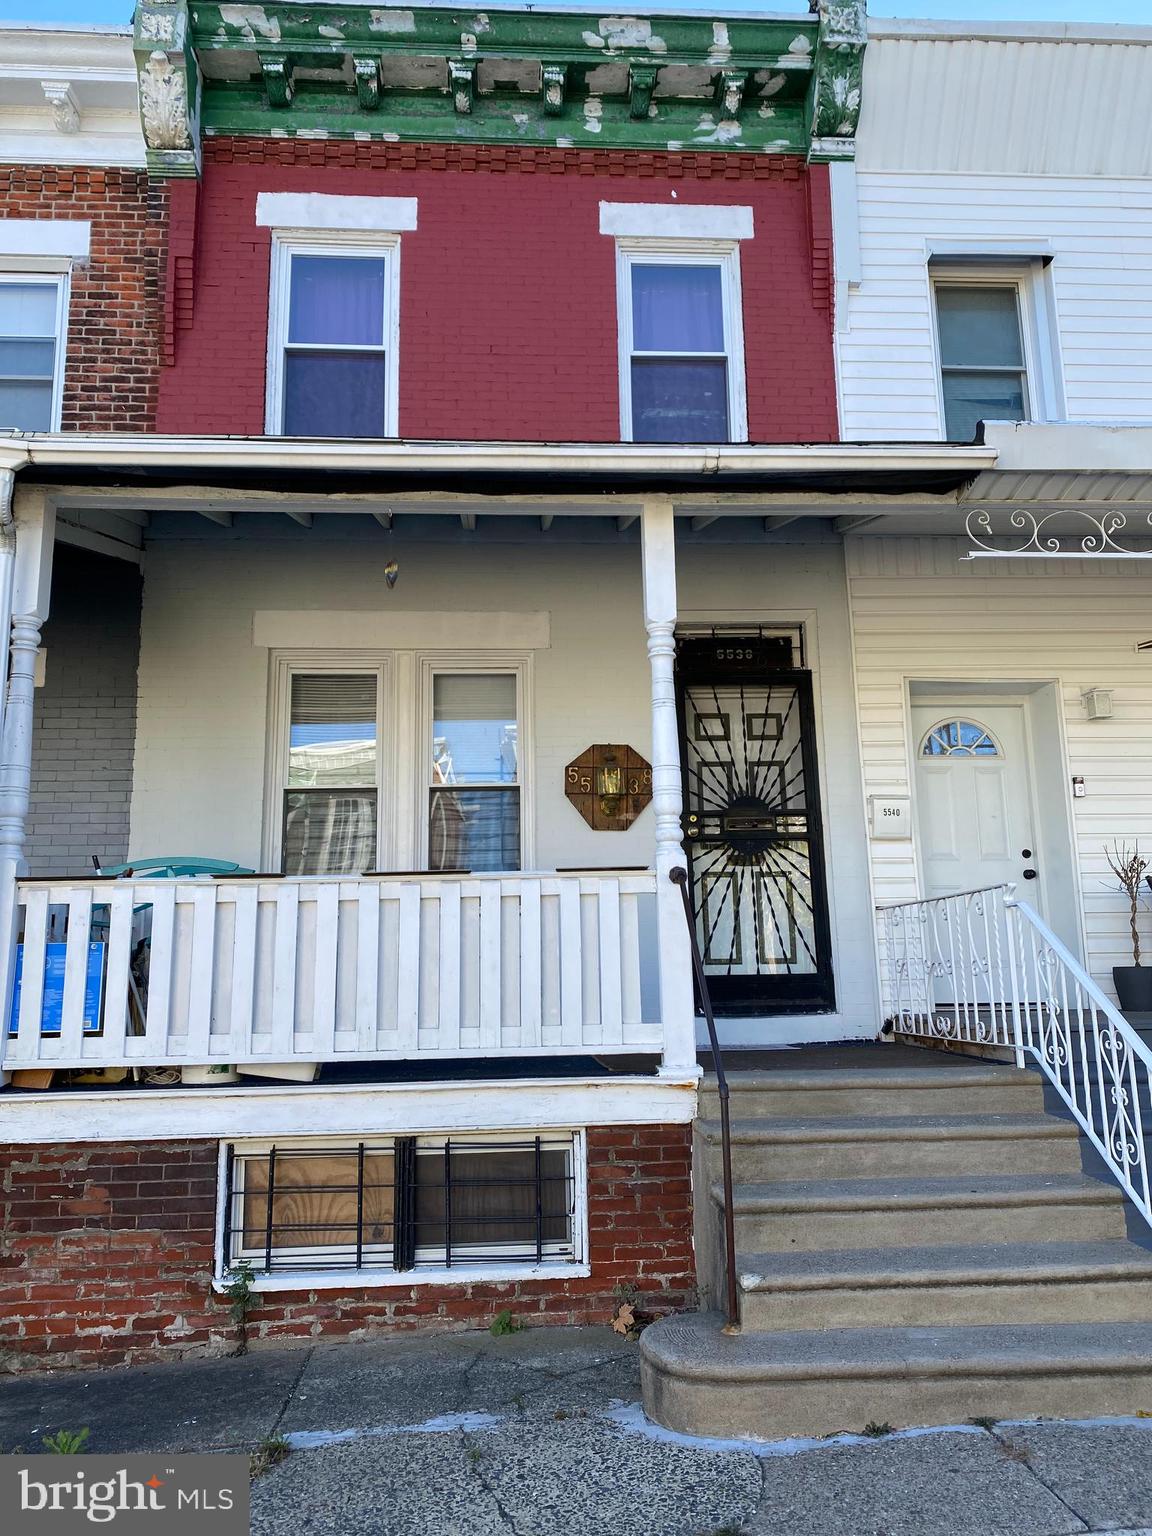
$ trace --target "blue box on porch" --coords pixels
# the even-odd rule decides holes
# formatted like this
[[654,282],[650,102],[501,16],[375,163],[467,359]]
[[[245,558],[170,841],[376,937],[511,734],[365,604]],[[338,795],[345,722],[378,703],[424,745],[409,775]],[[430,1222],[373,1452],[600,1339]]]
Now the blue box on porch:
[[[41,1034],[59,1034],[62,1024],[67,943],[47,943],[45,950],[44,981],[41,1014]],[[96,1034],[101,1030],[101,1007],[103,986],[105,942],[91,940],[88,945],[87,970],[84,995],[83,1032]],[[9,1035],[17,1034],[21,998],[24,945],[20,943],[17,947],[12,1007],[9,1023]]]

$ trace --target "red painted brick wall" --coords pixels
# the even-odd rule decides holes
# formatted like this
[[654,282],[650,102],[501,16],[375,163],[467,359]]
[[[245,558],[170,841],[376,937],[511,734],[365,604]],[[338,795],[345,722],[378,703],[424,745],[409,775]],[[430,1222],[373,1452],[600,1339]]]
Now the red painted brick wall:
[[[9,1148],[0,1157],[0,1370],[117,1364],[154,1358],[229,1352],[236,1344],[225,1301],[211,1292],[217,1157],[215,1141]],[[465,1280],[450,1286],[421,1285],[277,1293],[250,1314],[251,1344],[344,1335],[361,1337],[394,1329],[456,1330],[485,1327],[496,1313],[508,1308],[527,1325],[607,1324],[620,1300],[619,1286],[634,1290],[641,1311],[654,1315],[691,1306],[696,1297],[691,1228],[690,1127],[674,1126],[594,1128],[588,1132],[590,1277],[493,1283]]]
[[63,430],[138,432],[151,429],[155,412],[160,339],[167,193],[162,183],[150,183],[147,172],[133,169],[0,166],[0,216],[21,219],[89,220],[92,226],[90,264],[72,268],[62,421]]
[[270,231],[255,227],[256,196],[262,191],[418,197],[418,229],[401,237],[400,432],[404,438],[616,441],[619,436],[614,240],[599,234],[600,201],[752,205],[757,233],[741,250],[750,437],[754,441],[830,441],[837,436],[827,256],[828,186],[826,167],[807,169],[795,158],[731,154],[668,154],[487,147],[253,140],[207,140],[196,249],[194,314],[161,381],[158,430],[259,435],[264,429]]

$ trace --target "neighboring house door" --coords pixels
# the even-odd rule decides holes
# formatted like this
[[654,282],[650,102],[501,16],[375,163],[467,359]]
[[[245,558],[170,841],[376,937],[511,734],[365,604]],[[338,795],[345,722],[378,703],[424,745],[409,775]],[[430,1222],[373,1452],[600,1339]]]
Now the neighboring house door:
[[793,668],[791,642],[778,636],[726,636],[681,640],[677,651],[684,777],[685,831],[698,936],[713,1003],[718,1013],[751,1015],[832,1009],[834,997],[819,799],[811,673]]
[[[1027,727],[1022,704],[993,704],[974,696],[965,700],[917,704],[911,711],[916,754],[916,798],[923,891],[927,898],[982,891],[995,886],[1014,885],[1030,903],[1043,909]],[[958,901],[937,904],[927,911],[920,938],[935,1005],[950,1011],[953,1004],[967,1020],[987,1019],[990,1006],[1011,1001],[1010,937],[1000,903],[970,896]]]
[[1034,823],[1033,800],[1023,706],[1016,704],[995,705],[975,698],[960,703],[951,699],[947,706],[917,704],[913,710],[913,732],[916,745],[916,796],[924,895],[929,897],[1016,883],[1032,905],[1042,906]]

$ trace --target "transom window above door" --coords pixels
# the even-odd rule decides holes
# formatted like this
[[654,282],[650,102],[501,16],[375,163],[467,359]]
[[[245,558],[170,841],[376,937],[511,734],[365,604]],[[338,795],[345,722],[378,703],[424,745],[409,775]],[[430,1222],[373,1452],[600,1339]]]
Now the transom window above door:
[[1001,755],[999,747],[988,731],[976,722],[963,719],[953,719],[936,724],[926,735],[921,746],[921,757],[997,757]]
[[735,246],[721,253],[645,247],[619,249],[619,299],[622,438],[630,441],[704,443],[747,440],[747,432],[738,256]]
[[351,875],[394,869],[473,872],[512,871],[521,868],[523,767],[521,754],[525,661],[472,658],[463,664],[392,652],[372,658],[361,654],[351,663],[285,655],[275,657],[265,845],[267,865],[291,876]]
[[274,242],[268,373],[268,431],[290,436],[375,438],[396,435],[398,428],[397,390],[399,238],[378,237],[371,245]]

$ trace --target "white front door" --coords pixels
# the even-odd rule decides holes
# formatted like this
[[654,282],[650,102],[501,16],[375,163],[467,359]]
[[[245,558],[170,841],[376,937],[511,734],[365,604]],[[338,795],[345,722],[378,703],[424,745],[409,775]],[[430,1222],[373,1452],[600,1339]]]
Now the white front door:
[[1018,885],[1022,897],[1042,909],[1026,726],[1023,705],[952,700],[940,705],[917,703],[912,713],[916,755],[916,799],[924,893],[928,898],[1011,883]]

